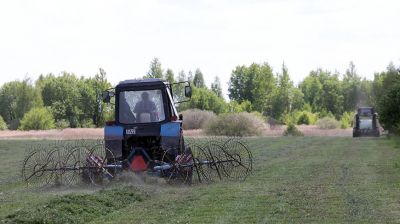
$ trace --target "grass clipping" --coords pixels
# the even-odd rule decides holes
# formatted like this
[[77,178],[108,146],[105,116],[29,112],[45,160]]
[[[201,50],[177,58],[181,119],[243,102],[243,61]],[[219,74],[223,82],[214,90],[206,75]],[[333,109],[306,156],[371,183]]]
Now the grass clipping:
[[93,194],[71,194],[57,197],[44,204],[38,206],[25,208],[18,211],[8,216],[6,220],[13,223],[86,223],[102,216],[107,215],[132,203],[143,201],[148,195],[136,187],[130,186],[126,186],[117,188],[101,190]]
[[240,112],[242,113],[222,114],[216,119],[207,124],[205,128],[205,133],[209,135],[228,136],[260,136],[266,129],[266,125],[264,121],[260,118],[253,114],[245,112]]

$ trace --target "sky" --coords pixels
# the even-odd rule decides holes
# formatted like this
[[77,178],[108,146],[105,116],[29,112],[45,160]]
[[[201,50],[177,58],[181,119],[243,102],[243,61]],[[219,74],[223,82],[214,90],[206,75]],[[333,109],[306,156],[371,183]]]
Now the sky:
[[400,0],[361,1],[351,0],[320,1],[314,0],[249,0],[245,1],[233,0],[201,0],[197,1],[183,0],[145,0],[141,1],[77,0],[60,1],[48,0],[0,0],[0,84],[29,77],[34,80],[41,74],[59,74],[64,71],[87,77],[95,75],[100,67],[105,70],[109,81],[114,85],[123,80],[142,77],[149,69],[150,61],[156,57],[160,59],[163,69],[172,68],[176,75],[181,69],[186,72],[200,68],[209,86],[217,75],[221,80],[226,95],[230,73],[237,65],[249,65],[254,62],[259,63],[268,62],[275,72],[280,72],[283,62],[288,68],[291,77],[297,84],[314,69],[321,68],[342,73],[346,71],[351,60],[355,63],[357,72],[362,76],[373,80],[373,73],[385,70],[390,61],[400,66]]

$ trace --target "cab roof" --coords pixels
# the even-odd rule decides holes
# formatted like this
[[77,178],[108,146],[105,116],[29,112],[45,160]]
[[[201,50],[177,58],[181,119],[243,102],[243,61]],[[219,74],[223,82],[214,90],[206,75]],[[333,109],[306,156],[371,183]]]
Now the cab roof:
[[366,106],[362,107],[357,107],[360,109],[372,109],[374,108],[369,106]]
[[147,78],[143,79],[134,79],[122,81],[117,85],[117,87],[128,86],[142,86],[159,85],[163,85],[167,84],[166,82],[158,78]]

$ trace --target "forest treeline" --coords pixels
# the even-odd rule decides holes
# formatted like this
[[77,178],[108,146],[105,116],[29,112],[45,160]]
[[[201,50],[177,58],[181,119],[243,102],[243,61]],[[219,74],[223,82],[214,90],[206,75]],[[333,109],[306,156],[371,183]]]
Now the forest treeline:
[[[193,88],[193,95],[190,101],[179,106],[180,111],[193,108],[212,111],[217,114],[246,112],[255,112],[267,118],[269,122],[287,124],[291,123],[300,124],[314,124],[317,118],[331,117],[341,121],[346,128],[351,121],[352,114],[358,106],[374,106],[379,114],[381,123],[390,131],[399,133],[400,127],[400,79],[399,68],[392,63],[388,65],[386,70],[375,74],[373,80],[367,80],[357,73],[354,63],[350,62],[348,68],[344,74],[329,71],[321,68],[311,71],[298,85],[294,85],[287,67],[284,63],[279,71],[274,71],[268,63],[254,63],[250,65],[240,65],[233,69],[228,84],[228,90],[229,102],[224,99],[220,81],[217,75],[209,88],[205,83],[204,75],[200,69],[193,71],[181,71],[176,74],[170,69],[164,70],[159,60],[156,58],[151,61],[148,72],[144,77],[165,79],[172,83],[176,81],[191,81]],[[0,89],[0,129],[41,129],[74,127],[102,127],[105,121],[113,118],[113,109],[111,105],[104,104],[101,99],[103,90],[110,88],[111,84],[107,81],[106,72],[100,68],[98,73],[89,78],[79,77],[72,73],[64,72],[58,75],[50,74],[42,75],[35,81],[27,79],[5,83]]]

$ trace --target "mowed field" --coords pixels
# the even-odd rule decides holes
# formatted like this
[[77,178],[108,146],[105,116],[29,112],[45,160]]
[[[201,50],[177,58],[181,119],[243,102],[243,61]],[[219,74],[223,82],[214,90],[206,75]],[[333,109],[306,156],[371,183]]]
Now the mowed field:
[[161,183],[143,182],[136,178],[129,179],[130,181],[117,182],[103,189],[83,186],[74,188],[54,187],[43,189],[27,189],[19,177],[23,157],[31,145],[47,143],[47,140],[0,140],[0,222],[55,223],[310,223],[400,223],[400,150],[390,141],[385,138],[315,137],[286,137],[267,138],[246,138],[254,158],[254,171],[245,182],[221,182],[183,187],[171,186]]

